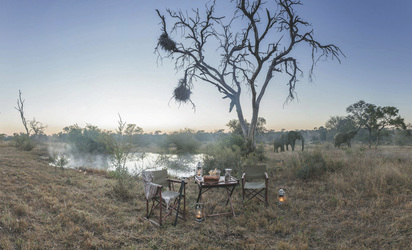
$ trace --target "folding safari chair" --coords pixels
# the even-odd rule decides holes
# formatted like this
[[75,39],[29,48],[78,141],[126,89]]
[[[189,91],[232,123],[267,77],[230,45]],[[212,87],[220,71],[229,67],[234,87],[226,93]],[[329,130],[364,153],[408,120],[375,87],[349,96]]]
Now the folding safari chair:
[[[186,188],[186,184],[185,180],[168,179],[167,170],[161,170],[159,171],[143,171],[142,175],[143,177],[146,201],[146,216],[145,218],[158,225],[161,226],[164,220],[175,211],[177,216],[175,217],[174,226],[177,224],[177,219],[180,218],[185,219],[186,211],[185,192]],[[159,209],[158,219],[158,223],[150,218],[157,216],[154,212]],[[181,211],[180,204],[183,198],[183,211]],[[175,190],[175,185],[180,184],[179,190]]]
[[246,197],[247,201],[248,201],[256,197],[256,198],[265,203],[266,207],[268,204],[268,176],[266,170],[266,165],[248,166],[250,165],[244,167],[244,171],[242,175],[242,190],[243,202]]

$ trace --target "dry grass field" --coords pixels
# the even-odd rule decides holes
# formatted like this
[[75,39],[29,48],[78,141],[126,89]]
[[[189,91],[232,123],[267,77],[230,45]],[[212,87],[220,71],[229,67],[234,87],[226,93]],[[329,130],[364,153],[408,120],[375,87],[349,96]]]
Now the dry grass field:
[[[191,179],[187,187],[187,207],[188,215],[186,221],[180,220],[175,228],[170,218],[161,229],[143,218],[146,210],[142,184],[138,181],[134,191],[135,197],[127,201],[118,200],[113,190],[116,181],[103,172],[80,172],[76,170],[54,170],[41,156],[45,155],[45,149],[39,146],[30,152],[20,151],[4,142],[0,144],[0,249],[206,249],[412,249],[412,147],[384,147],[374,150],[358,147],[336,150],[328,146],[308,146],[308,153],[318,151],[323,157],[327,170],[314,178],[304,179],[296,177],[296,172],[302,165],[303,152],[287,152],[276,154],[267,147],[269,159],[267,164],[270,183],[269,206],[250,202],[242,204],[241,189],[237,187],[233,196],[233,200],[237,217],[224,216],[209,218],[201,223],[195,222],[193,211],[198,189]],[[206,203],[218,210],[227,208],[217,202],[220,193],[206,193],[205,198]],[[274,197],[279,187],[287,188],[288,202],[279,208]]]

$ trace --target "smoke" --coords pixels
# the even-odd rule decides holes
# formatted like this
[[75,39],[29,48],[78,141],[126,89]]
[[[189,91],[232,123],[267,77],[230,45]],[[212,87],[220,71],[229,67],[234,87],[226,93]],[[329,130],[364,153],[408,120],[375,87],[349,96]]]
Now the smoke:
[[[93,169],[104,169],[108,170],[110,166],[109,167],[108,160],[108,156],[103,155],[99,154],[80,154],[77,149],[73,146],[69,144],[60,142],[50,142],[48,148],[48,153],[55,161],[64,158],[68,160],[67,168],[80,169],[80,168]],[[56,166],[52,163],[51,165]]]

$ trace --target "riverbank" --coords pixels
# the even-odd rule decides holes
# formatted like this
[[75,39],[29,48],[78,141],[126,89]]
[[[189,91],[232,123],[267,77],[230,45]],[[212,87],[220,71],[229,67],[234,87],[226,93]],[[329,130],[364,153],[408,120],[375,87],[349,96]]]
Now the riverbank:
[[[112,189],[116,181],[104,172],[54,169],[43,159],[44,149],[37,147],[31,152],[20,151],[2,142],[0,151],[0,249],[98,249],[126,249],[168,248],[201,249],[208,247],[215,249],[295,249],[315,248],[352,249],[411,249],[412,222],[411,149],[394,147],[377,150],[354,149],[348,150],[321,149],[328,164],[337,166],[335,171],[329,172],[317,179],[303,180],[295,177],[294,170],[298,164],[300,152],[287,152],[275,154],[267,147],[269,159],[267,163],[270,185],[268,207],[257,203],[242,204],[241,189],[237,187],[233,196],[233,201],[237,217],[215,217],[200,223],[194,221],[193,208],[197,193],[197,186],[190,179],[187,188],[187,221],[181,221],[173,228],[171,220],[166,221],[164,227],[159,228],[143,218],[146,210],[143,188],[139,181],[134,188],[135,197],[127,201],[118,199]],[[280,207],[276,203],[275,197],[278,187],[285,187],[289,198],[288,203]],[[211,193],[212,199],[219,198],[219,194]],[[225,209],[217,204],[216,209]]]

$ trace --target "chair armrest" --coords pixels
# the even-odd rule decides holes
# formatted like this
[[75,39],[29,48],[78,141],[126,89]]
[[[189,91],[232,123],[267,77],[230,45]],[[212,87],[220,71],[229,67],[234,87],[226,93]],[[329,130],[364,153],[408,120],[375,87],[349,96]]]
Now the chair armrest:
[[184,181],[185,185],[183,186],[185,186],[184,191],[185,192],[187,182],[188,183],[186,179],[181,179],[183,180],[178,179],[167,179],[169,184],[169,190],[171,190],[175,191],[174,183],[179,184],[181,185],[182,181]]
[[181,183],[182,181],[186,182],[184,183],[187,184],[187,180],[185,179],[168,179],[169,182],[177,183]]

